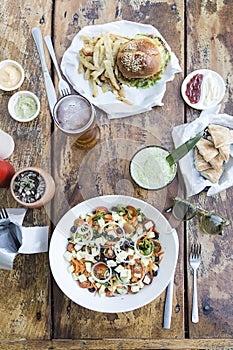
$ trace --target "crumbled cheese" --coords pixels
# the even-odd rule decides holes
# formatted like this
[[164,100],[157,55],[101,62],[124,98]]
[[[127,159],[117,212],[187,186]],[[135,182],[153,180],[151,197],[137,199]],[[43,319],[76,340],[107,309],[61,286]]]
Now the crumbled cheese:
[[152,268],[154,272],[155,271],[156,272],[159,268],[156,264],[153,264]]
[[113,267],[117,266],[117,265],[116,261],[112,260],[107,260],[107,266],[109,267]]
[[151,280],[149,276],[147,275],[146,274],[143,280],[144,283],[146,284],[150,284],[151,282]]
[[86,261],[85,264],[87,272],[91,273],[91,263],[88,261]]
[[153,231],[148,234],[148,238],[154,238],[155,237],[155,233]]
[[77,281],[79,276],[77,275],[79,274],[73,273],[72,272],[72,276],[75,281]]
[[140,288],[139,285],[133,285],[131,286],[131,290],[134,294],[135,293],[139,292]]
[[92,283],[95,281],[93,277],[91,276],[90,277],[89,275],[88,280]]
[[130,248],[128,250],[128,254],[129,256],[133,256],[134,254],[134,250]]
[[135,273],[134,276],[135,277],[139,279],[141,278],[141,274],[139,273],[140,274]]
[[91,247],[91,254],[94,256],[96,256],[98,251],[97,248],[93,247],[92,249]]
[[149,230],[152,226],[153,228],[153,224],[152,221],[149,221],[144,225],[146,230]]
[[99,218],[101,219],[98,219],[98,224],[102,229],[105,225],[105,222],[103,218]]
[[106,293],[105,292],[106,287],[103,285],[101,285],[101,286],[98,292],[99,292],[100,297],[105,296]]
[[71,252],[67,251],[63,254],[63,256],[65,260],[70,262],[72,260],[73,256]]
[[124,269],[124,270],[120,272],[120,277],[123,278],[127,278],[129,281],[131,277],[131,270],[129,269]]
[[118,222],[121,218],[121,216],[116,212],[112,212],[112,217],[113,221]]
[[141,235],[143,232],[143,227],[141,226],[139,227],[138,227],[136,232],[137,232],[138,235]]
[[78,276],[78,279],[81,283],[87,281],[87,277],[83,274],[82,274]]
[[77,244],[76,243],[74,247],[76,251],[77,251],[81,250],[82,246],[83,245]]
[[121,265],[120,265],[114,270],[118,273],[120,273],[125,270],[123,266]]
[[67,269],[68,272],[71,273],[74,271],[74,266],[73,265],[69,265]]
[[128,252],[121,250],[123,251],[120,251],[117,255],[118,259],[122,260],[122,261],[126,260],[127,256],[128,256]]

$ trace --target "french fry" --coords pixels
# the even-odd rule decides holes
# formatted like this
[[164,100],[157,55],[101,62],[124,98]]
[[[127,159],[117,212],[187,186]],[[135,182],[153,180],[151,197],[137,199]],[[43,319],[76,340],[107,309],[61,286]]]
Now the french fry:
[[91,70],[96,70],[96,68],[92,63],[88,62],[88,61],[85,57],[80,54],[78,56],[80,60],[84,67],[85,67]]
[[105,60],[104,63],[106,71],[110,80],[112,84],[116,90],[120,90],[120,88],[117,82],[114,74],[112,65],[111,64],[108,60]]
[[110,91],[115,95],[117,99],[128,104],[132,103],[125,98],[125,92],[121,81],[120,76],[116,62],[117,54],[121,44],[131,40],[128,37],[114,34],[114,33],[107,32],[95,37],[90,38],[86,36],[81,37],[84,43],[83,47],[78,54],[79,61],[78,72],[79,74],[84,73],[84,79],[89,80],[90,85],[93,97],[98,97],[98,86],[101,87],[103,93]]
[[97,85],[94,79],[90,78],[89,80],[91,87],[92,91],[92,95],[93,97],[97,97],[98,96],[98,92]]

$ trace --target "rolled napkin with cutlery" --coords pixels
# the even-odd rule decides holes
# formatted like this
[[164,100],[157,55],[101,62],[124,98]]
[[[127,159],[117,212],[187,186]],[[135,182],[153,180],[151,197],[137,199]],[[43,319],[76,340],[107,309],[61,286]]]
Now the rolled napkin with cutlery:
[[32,254],[46,252],[48,251],[48,226],[36,227],[26,227],[22,226],[23,221],[27,210],[19,208],[13,209],[14,208],[5,210],[6,215],[1,216],[0,223],[0,269],[12,270],[15,257],[19,254]]

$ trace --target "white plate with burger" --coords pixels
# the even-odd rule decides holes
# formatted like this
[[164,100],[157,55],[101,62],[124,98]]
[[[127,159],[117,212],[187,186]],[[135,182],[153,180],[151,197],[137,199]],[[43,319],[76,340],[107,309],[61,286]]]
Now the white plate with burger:
[[[174,80],[174,74],[182,71],[177,58],[165,40],[156,28],[150,25],[137,23],[128,21],[117,21],[101,25],[87,26],[81,29],[79,33],[75,36],[70,46],[63,55],[61,66],[62,71],[75,90],[87,98],[93,104],[107,113],[110,118],[123,117],[141,113],[149,110],[153,107],[163,105],[162,101],[166,88],[166,82]],[[118,51],[124,56],[123,51],[126,51],[126,57],[135,63],[135,59],[138,60],[139,54],[142,65],[131,64],[130,68],[128,59],[116,58],[113,68],[114,71],[116,65],[122,79],[120,85],[123,86],[126,101],[131,103],[127,103],[117,99],[113,91],[103,92],[101,87],[97,85],[97,96],[93,98],[93,90],[91,87],[89,79],[84,79],[84,72],[79,73],[78,71],[80,60],[78,56],[84,46],[84,37],[93,38],[101,35],[104,33],[112,33],[116,35],[126,36],[128,40],[131,44],[123,49],[124,44],[120,46]],[[142,85],[151,85],[148,88],[131,86],[131,81],[133,85],[139,85],[138,82]],[[146,45],[138,45],[137,40],[146,41]],[[154,81],[154,77],[156,77],[155,85],[153,85]],[[130,69],[134,66],[134,72]],[[133,78],[136,74],[136,78]]]

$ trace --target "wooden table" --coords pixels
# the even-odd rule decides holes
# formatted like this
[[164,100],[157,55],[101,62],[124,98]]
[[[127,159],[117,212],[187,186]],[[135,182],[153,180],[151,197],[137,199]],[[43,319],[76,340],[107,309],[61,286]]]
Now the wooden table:
[[[16,122],[8,115],[7,104],[12,93],[0,92],[0,103],[1,107],[0,127],[13,136],[16,148],[9,160],[17,170],[26,166],[39,166],[52,173],[56,183],[56,195],[51,204],[41,209],[28,210],[24,226],[51,224],[51,234],[54,226],[69,208],[90,197],[111,194],[127,194],[147,201],[162,211],[171,203],[171,197],[178,194],[182,196],[183,190],[177,179],[165,190],[148,192],[132,184],[128,171],[128,165],[131,154],[129,145],[132,139],[138,145],[159,144],[172,150],[171,130],[174,126],[197,119],[200,112],[186,106],[181,98],[180,89],[183,78],[194,69],[209,68],[221,74],[226,83],[226,92],[220,111],[232,114],[232,48],[233,44],[232,25],[233,1],[181,1],[108,1],[64,0],[48,1],[21,1],[6,0],[1,2],[0,41],[0,59],[15,59],[25,67],[26,77],[21,89],[29,90],[37,94],[41,102],[41,112],[38,119],[25,124]],[[63,294],[54,281],[50,271],[48,253],[16,256],[13,271],[0,270],[0,349],[196,349],[233,349],[233,320],[232,243],[232,226],[227,227],[224,236],[207,236],[200,231],[196,218],[185,226],[176,222],[170,215],[166,216],[178,231],[180,248],[175,277],[172,323],[170,331],[162,328],[165,292],[150,304],[135,311],[115,314],[93,312],[76,305]],[[161,32],[179,59],[183,72],[176,75],[174,81],[168,83],[162,106],[143,114],[118,120],[109,120],[104,113],[98,113],[98,121],[101,131],[101,142],[91,151],[77,151],[70,140],[55,128],[50,116],[38,52],[31,35],[32,26],[39,26],[43,36],[51,34],[59,62],[75,35],[83,26],[115,21],[122,19],[151,24]],[[197,238],[203,245],[203,259],[198,276],[198,297],[200,320],[198,324],[193,324],[190,317],[191,303],[192,272],[187,259],[190,245]],[[191,200],[232,219],[231,207],[233,191],[231,187],[226,192],[207,198],[205,191]],[[1,206],[17,207],[8,189],[0,189]],[[84,177],[84,161],[89,163],[89,172]],[[46,60],[50,68],[50,60],[46,51]],[[52,69],[54,80],[57,86],[57,78]]]

